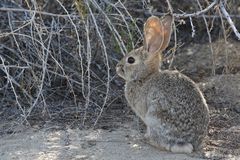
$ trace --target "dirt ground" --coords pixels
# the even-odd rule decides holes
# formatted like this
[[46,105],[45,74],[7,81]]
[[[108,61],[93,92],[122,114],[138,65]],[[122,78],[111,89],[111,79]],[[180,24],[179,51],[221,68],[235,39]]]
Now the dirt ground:
[[240,159],[239,138],[240,130],[240,126],[233,126],[227,129],[225,128],[214,128],[214,126],[210,126],[210,138],[202,153],[195,153],[190,155],[180,154],[174,154],[160,151],[144,142],[143,135],[136,127],[136,122],[125,124],[118,128],[109,130],[99,129],[93,130],[65,129],[61,129],[57,126],[50,126],[39,130],[38,128],[26,128],[17,133],[1,136],[0,146],[0,160],[68,160],[72,159],[77,160],[146,160],[188,160],[211,159],[224,159],[235,160]]
[[37,130],[29,129],[23,132],[15,134],[2,137],[0,144],[1,148],[0,153],[1,160],[34,160],[32,159],[41,160],[66,160],[70,159],[83,160],[133,160],[140,159],[138,160],[171,159],[177,160],[192,159],[200,159],[202,158],[188,156],[179,154],[170,154],[165,152],[161,152],[154,148],[144,143],[139,139],[138,132],[129,128],[119,128],[113,131],[99,129],[97,130],[84,130],[84,131],[76,129],[72,130],[72,129],[61,130],[49,129]]
[[[0,155],[2,160],[6,160],[10,159],[17,160],[30,160],[34,159],[39,160],[54,160],[69,159],[84,160],[89,159],[108,160],[127,160],[125,159],[134,160],[138,159],[141,160],[170,159],[182,160],[187,159],[191,160],[200,159],[202,158],[195,155],[188,156],[181,154],[172,154],[164,152],[161,152],[154,148],[140,141],[136,136],[137,132],[136,131],[124,128],[120,128],[114,131],[98,130],[91,130],[83,131],[67,129],[69,130],[42,130],[38,131],[30,129],[26,131],[17,134],[5,136],[0,142],[1,148]],[[236,159],[240,157],[226,156],[230,159]],[[214,152],[207,151],[206,155],[214,154]]]
[[[67,124],[62,125],[58,123],[36,123],[30,127],[23,125],[17,124],[17,121],[1,121],[0,126],[0,160],[68,160],[72,159],[79,160],[168,160],[174,160],[223,159],[236,160],[240,159],[240,89],[240,77],[239,73],[240,56],[237,42],[236,45],[230,46],[228,59],[233,59],[227,68],[224,60],[225,54],[219,56],[216,62],[217,66],[217,72],[222,73],[227,72],[231,75],[226,78],[222,78],[218,76],[210,77],[209,73],[211,69],[209,58],[210,53],[206,46],[194,46],[182,50],[186,53],[176,57],[176,63],[173,65],[196,81],[201,82],[202,89],[208,102],[210,111],[210,121],[208,137],[206,139],[206,143],[202,151],[188,155],[182,154],[174,154],[160,151],[149,145],[143,140],[144,126],[136,116],[130,111],[129,107],[123,107],[123,104],[108,107],[103,114],[98,126],[96,129],[78,129],[78,126],[73,127]],[[4,111],[0,112],[0,119],[5,114]],[[214,44],[214,48],[222,45],[220,44]],[[201,53],[197,54],[193,54],[196,50]],[[181,67],[184,63],[186,67]]]

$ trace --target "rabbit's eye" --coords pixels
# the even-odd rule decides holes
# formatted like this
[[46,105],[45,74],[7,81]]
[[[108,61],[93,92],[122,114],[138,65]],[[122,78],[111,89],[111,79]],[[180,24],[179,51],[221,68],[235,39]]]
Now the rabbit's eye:
[[129,64],[133,64],[135,61],[136,60],[132,57],[128,57],[127,61]]

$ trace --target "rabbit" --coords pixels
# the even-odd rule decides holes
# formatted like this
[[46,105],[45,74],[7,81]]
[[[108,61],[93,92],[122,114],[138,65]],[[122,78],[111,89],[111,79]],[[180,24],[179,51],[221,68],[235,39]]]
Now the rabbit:
[[162,59],[162,53],[167,47],[170,40],[172,29],[173,18],[171,15],[167,15],[160,19],[161,18],[154,16],[149,17],[144,25],[144,42],[143,46],[128,53],[120,60],[116,66],[116,71],[119,76],[125,80],[125,96],[131,108],[141,120],[145,123],[147,130],[145,136],[150,144],[162,150],[177,153],[191,153],[202,148],[202,145],[207,132],[209,120],[209,111],[204,96],[196,84],[188,77],[175,70],[159,70]]

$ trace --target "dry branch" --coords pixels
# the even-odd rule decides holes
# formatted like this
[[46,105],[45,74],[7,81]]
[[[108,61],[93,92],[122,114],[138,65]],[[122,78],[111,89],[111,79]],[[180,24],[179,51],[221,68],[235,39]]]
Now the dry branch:
[[220,3],[220,9],[222,13],[227,20],[233,31],[238,39],[239,41],[240,39],[240,34],[236,28],[229,14],[226,10],[224,6],[224,4],[223,0],[221,0]]

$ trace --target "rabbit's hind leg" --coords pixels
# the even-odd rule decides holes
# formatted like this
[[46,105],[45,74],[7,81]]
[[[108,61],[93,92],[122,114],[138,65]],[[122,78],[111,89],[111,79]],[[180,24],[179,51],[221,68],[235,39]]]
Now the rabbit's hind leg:
[[150,145],[155,147],[161,151],[170,151],[170,145],[165,145],[167,144],[158,143],[160,142],[153,139],[150,137],[148,142],[149,142]]
[[147,139],[151,138],[150,137],[150,127],[147,126],[147,129],[145,135],[144,133],[144,138]]
[[171,152],[176,153],[192,153],[193,151],[193,145],[190,143],[184,143],[180,142],[182,143],[178,143],[171,145],[170,150]]
[[161,151],[170,151],[170,145],[168,145],[162,142],[162,138],[157,134],[157,130],[152,128],[148,126],[147,129],[146,134],[144,136],[147,143],[152,146],[155,147]]
[[148,126],[147,131],[146,135],[145,133],[145,138],[146,138],[148,143],[153,146],[157,148],[162,151],[169,151],[175,153],[192,153],[193,151],[193,145],[191,143],[185,142],[176,142],[176,140],[169,140],[171,139],[170,137],[167,141],[166,137],[162,136],[159,132],[159,129],[157,128],[153,128]]
[[178,143],[173,145],[167,144],[161,142],[160,144],[159,141],[157,141],[151,138],[149,138],[149,144],[157,148],[162,151],[169,151],[173,153],[186,153],[188,154],[193,152],[193,148],[192,144],[188,143]]

